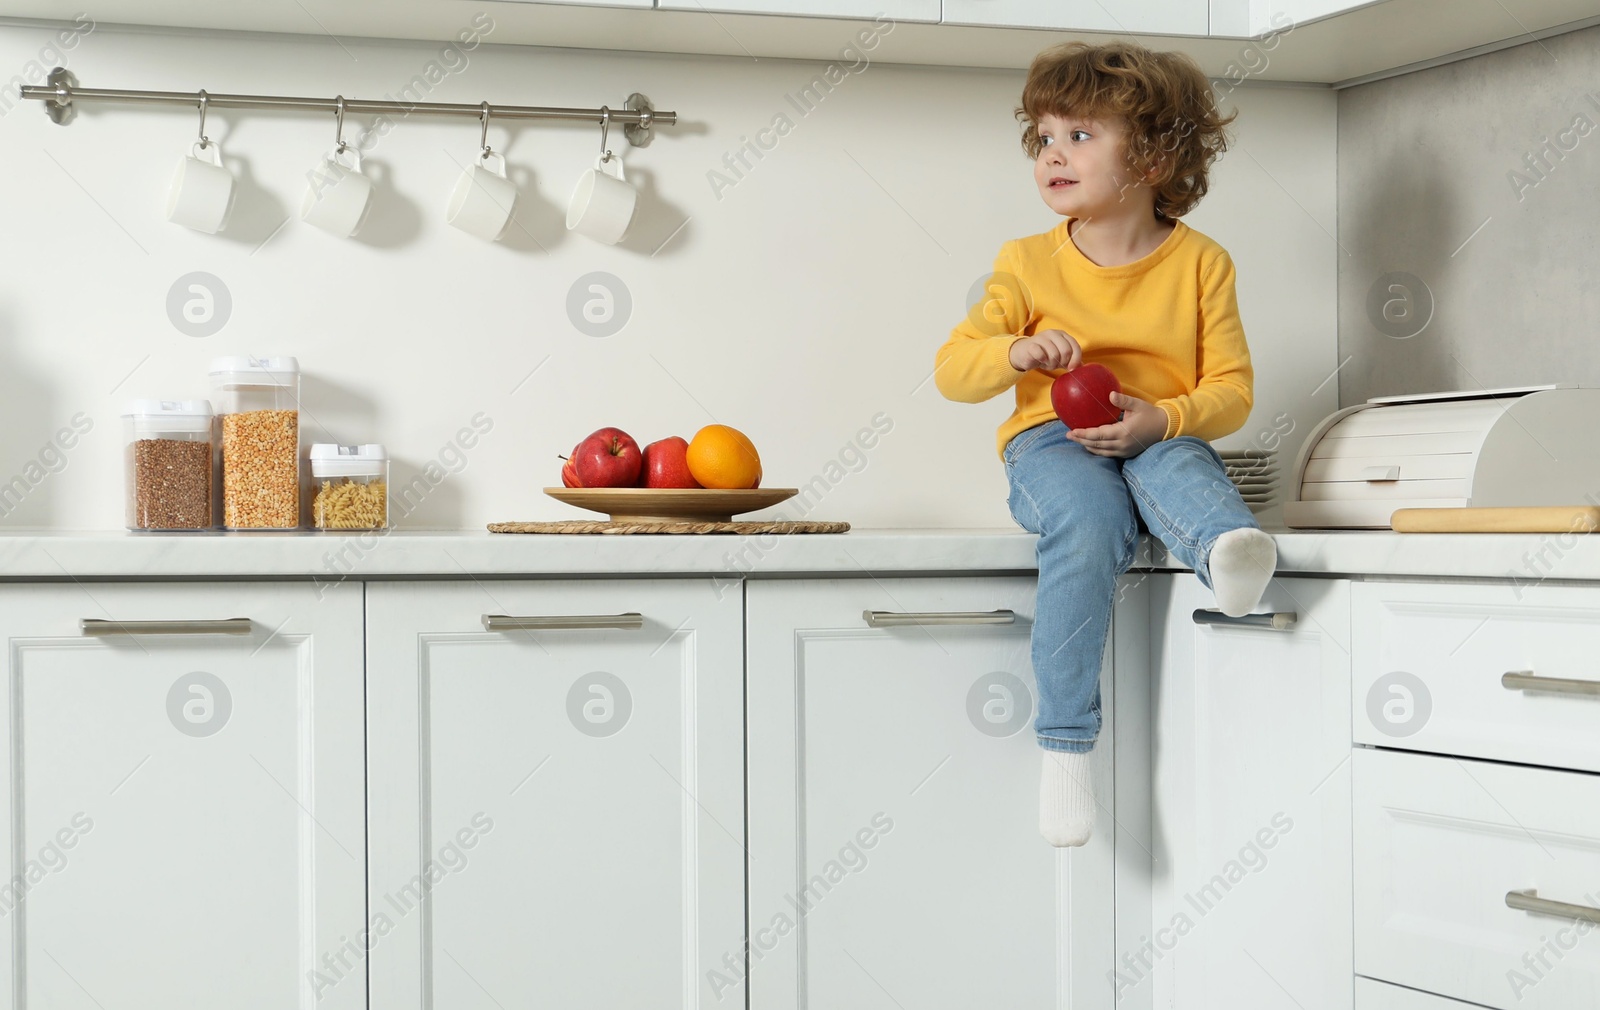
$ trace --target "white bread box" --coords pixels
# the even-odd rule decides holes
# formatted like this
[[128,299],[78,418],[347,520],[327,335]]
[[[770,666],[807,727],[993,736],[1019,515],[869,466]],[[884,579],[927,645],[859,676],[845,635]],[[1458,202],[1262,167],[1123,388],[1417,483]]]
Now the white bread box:
[[1300,451],[1289,486],[1298,489],[1298,499],[1284,503],[1284,523],[1291,528],[1389,528],[1392,511],[1402,508],[1486,507],[1600,504],[1600,389],[1559,385],[1376,398],[1330,415],[1309,436]]

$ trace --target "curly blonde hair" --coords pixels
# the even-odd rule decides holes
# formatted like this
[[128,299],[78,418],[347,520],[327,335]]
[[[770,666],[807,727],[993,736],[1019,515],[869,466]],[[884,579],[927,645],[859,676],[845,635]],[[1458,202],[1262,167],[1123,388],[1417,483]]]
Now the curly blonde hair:
[[1136,176],[1147,180],[1155,194],[1155,213],[1162,218],[1179,218],[1193,209],[1207,193],[1209,166],[1229,146],[1225,128],[1237,118],[1237,109],[1221,118],[1209,81],[1194,59],[1181,52],[1151,50],[1136,43],[1117,41],[1098,46],[1076,40],[1042,51],[1031,64],[1016,116],[1024,125],[1021,144],[1029,158],[1037,158],[1043,146],[1036,125],[1044,115],[1075,116],[1102,121],[1120,117],[1128,128],[1125,158]]

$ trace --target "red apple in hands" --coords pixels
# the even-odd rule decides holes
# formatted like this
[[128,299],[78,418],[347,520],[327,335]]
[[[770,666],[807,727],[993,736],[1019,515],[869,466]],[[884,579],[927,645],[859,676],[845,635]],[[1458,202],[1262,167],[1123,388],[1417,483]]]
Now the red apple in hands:
[[1090,363],[1064,373],[1055,379],[1051,388],[1052,404],[1058,416],[1069,429],[1090,428],[1115,423],[1121,419],[1121,410],[1110,402],[1109,393],[1123,391],[1114,374],[1103,365]]
[[637,442],[629,435],[616,427],[606,427],[597,430],[580,442],[574,451],[574,474],[581,487],[590,488],[637,486],[642,465],[642,457]]
[[640,486],[651,488],[699,488],[703,486],[690,474],[686,457],[688,442],[680,436],[671,436],[648,444],[643,451],[643,466],[640,478]]

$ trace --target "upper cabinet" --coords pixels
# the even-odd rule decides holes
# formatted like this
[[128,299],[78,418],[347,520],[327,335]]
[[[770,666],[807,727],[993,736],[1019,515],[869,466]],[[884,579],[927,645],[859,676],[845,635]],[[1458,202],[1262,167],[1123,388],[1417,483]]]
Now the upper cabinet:
[[1250,34],[1257,35],[1290,25],[1299,25],[1382,3],[1387,0],[1249,0]]
[[1109,5],[1093,0],[943,0],[943,19],[944,24],[1023,28],[1056,29],[1117,33],[1204,36],[1208,33],[1211,0],[1129,0]]
[[[1595,23],[1595,0],[1453,0],[1215,0],[881,0],[873,5],[846,0],[520,0],[492,3],[477,16],[492,21],[491,43],[509,45],[726,56],[741,59],[857,60],[868,50],[873,63],[1025,70],[1040,50],[1078,36],[1097,41],[1129,36],[1155,49],[1179,49],[1192,57],[1209,77],[1257,81],[1325,83],[1341,87],[1439,60],[1457,59]],[[462,3],[416,0],[318,5],[314,20],[299,3],[219,4],[205,0],[96,0],[93,16],[98,24],[435,41],[456,38],[464,19]],[[5,0],[5,16],[72,22],[82,13],[76,0]],[[113,86],[87,57],[72,68],[84,86]]]
[[1209,0],[1209,35],[1229,37],[1246,36],[1259,37],[1268,33],[1292,31],[1294,27],[1364,8],[1385,4],[1388,0]]
[[849,0],[710,0],[704,4],[697,0],[657,0],[656,7],[662,10],[849,18],[875,18],[899,22],[919,22],[938,23],[941,15],[941,0],[880,0],[875,4],[863,4]]

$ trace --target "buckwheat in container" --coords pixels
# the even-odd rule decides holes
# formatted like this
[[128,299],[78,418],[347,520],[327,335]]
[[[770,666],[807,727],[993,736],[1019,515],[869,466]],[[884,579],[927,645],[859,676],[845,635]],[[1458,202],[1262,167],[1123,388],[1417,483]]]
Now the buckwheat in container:
[[296,358],[224,357],[212,362],[210,375],[221,435],[222,526],[231,530],[293,530],[300,525],[299,417],[300,375]]
[[212,528],[214,454],[212,406],[207,400],[182,401],[135,400],[123,416],[126,450],[126,525],[129,530],[148,531],[204,530]]
[[317,443],[310,448],[310,466],[315,489],[312,510],[314,527],[320,530],[380,530],[388,527],[388,462],[383,444],[344,445]]

